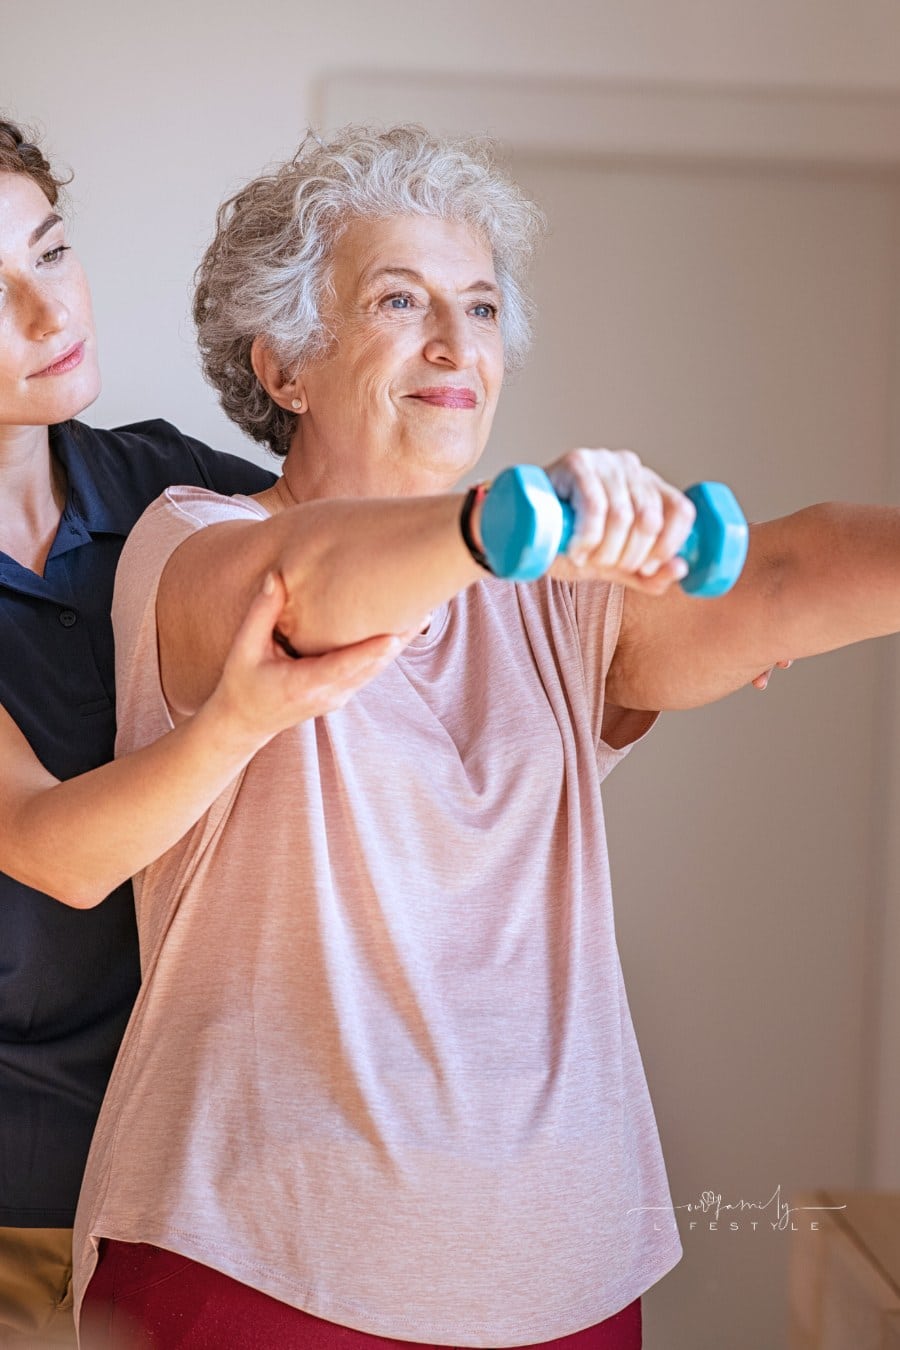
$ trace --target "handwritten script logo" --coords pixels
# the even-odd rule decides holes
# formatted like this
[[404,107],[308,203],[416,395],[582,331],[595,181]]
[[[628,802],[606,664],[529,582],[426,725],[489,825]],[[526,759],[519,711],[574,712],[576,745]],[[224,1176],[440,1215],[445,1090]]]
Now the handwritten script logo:
[[[691,1216],[700,1215],[704,1221],[703,1226],[715,1232],[721,1220],[726,1217],[730,1231],[736,1231],[742,1227],[756,1228],[769,1226],[773,1231],[798,1231],[799,1225],[795,1217],[802,1213],[847,1209],[845,1205],[806,1205],[790,1206],[783,1196],[780,1183],[766,1201],[750,1201],[742,1199],[727,1202],[720,1193],[710,1190],[703,1191],[697,1200],[676,1206],[646,1206],[629,1209],[628,1214],[651,1212],[667,1214],[673,1209]],[[688,1225],[691,1230],[701,1225],[699,1218],[691,1217]],[[809,1226],[817,1231],[818,1223],[813,1220]],[[736,1220],[735,1215],[742,1215],[743,1222]]]

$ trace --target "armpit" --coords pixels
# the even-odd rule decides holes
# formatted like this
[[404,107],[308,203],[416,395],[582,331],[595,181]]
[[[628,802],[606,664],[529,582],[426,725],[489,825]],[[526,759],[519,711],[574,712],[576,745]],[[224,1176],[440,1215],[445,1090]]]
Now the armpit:
[[619,750],[629,748],[649,732],[660,714],[654,711],[645,711],[622,707],[606,702],[603,711],[601,733],[601,739],[610,749]]

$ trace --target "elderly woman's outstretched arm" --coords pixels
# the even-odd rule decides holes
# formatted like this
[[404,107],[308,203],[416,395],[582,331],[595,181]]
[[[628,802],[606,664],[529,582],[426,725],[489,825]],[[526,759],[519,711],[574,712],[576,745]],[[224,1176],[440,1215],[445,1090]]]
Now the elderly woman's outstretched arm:
[[[715,600],[690,598],[671,583],[685,568],[676,555],[692,521],[685,499],[628,452],[576,451],[548,468],[555,483],[579,505],[574,557],[558,560],[553,575],[576,580],[616,581],[628,588],[620,638],[609,675],[608,696],[622,706],[652,709],[696,706],[723,697],[778,663],[900,630],[900,509],[836,504],[812,507],[785,518],[752,527],[749,556],[741,579],[728,595]],[[171,705],[181,713],[192,713],[214,686],[239,617],[267,571],[278,571],[288,587],[282,633],[298,654],[317,654],[373,635],[396,633],[425,625],[429,611],[484,576],[462,539],[459,524],[461,493],[420,497],[327,499],[294,506],[265,521],[221,523],[195,533],[174,552],[162,577],[157,610],[163,683]]]
[[760,670],[782,661],[822,653],[855,642],[900,631],[900,508],[831,503],[813,506],[786,517],[751,527],[750,547],[744,572],[732,592],[716,600],[694,600],[675,586],[661,599],[650,600],[632,591],[626,597],[620,638],[609,675],[607,696],[623,706],[651,710],[694,707],[714,701],[746,684]]
[[[195,532],[174,551],[162,575],[157,604],[161,673],[169,704],[180,714],[193,713],[213,688],[239,619],[269,570],[283,577],[288,594],[279,629],[298,655],[313,655],[381,634],[397,634],[426,625],[430,610],[485,576],[465,544],[459,526],[464,494],[450,493],[419,497],[319,499],[287,508],[267,520],[221,522]],[[691,504],[629,452],[579,451],[563,457],[550,471],[563,476],[570,462],[579,469],[584,499],[576,545],[590,561],[591,575],[660,596],[685,569],[676,554],[692,523]],[[478,539],[478,511],[472,514],[473,532]]]

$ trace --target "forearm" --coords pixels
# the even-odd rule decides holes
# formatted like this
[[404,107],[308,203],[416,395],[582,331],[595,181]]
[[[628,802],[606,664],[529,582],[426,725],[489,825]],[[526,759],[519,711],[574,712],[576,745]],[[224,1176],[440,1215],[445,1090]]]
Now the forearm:
[[214,525],[193,535],[171,556],[160,585],[157,612],[164,689],[173,707],[187,713],[199,705],[214,685],[239,616],[267,571],[281,575],[288,595],[278,628],[299,655],[314,655],[379,634],[404,632],[420,623],[433,608],[484,576],[463,542],[459,526],[462,494],[418,498],[344,499],[313,502],[287,510],[265,522]]
[[384,632],[400,632],[413,626],[435,607],[486,574],[473,561],[461,538],[459,519],[463,496],[455,494],[420,498],[402,498],[366,501],[342,500],[315,503],[303,508],[302,526],[286,541],[277,562],[289,592],[284,614],[285,633],[297,651],[310,655]]
[[7,808],[0,838],[0,867],[11,876],[72,906],[84,909],[97,904],[115,887],[166,851],[191,827],[259,748],[260,741],[236,732],[207,704],[193,717],[150,746],[73,779],[56,783],[46,774],[41,784],[21,789]]

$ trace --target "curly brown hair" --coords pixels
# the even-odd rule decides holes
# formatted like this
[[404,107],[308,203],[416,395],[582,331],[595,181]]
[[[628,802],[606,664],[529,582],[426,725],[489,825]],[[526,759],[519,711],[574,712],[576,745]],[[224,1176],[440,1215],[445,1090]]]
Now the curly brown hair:
[[0,119],[0,172],[23,174],[31,178],[44,193],[51,205],[56,205],[60,194],[60,189],[71,180],[72,174],[67,178],[58,177],[31,134],[12,121]]

